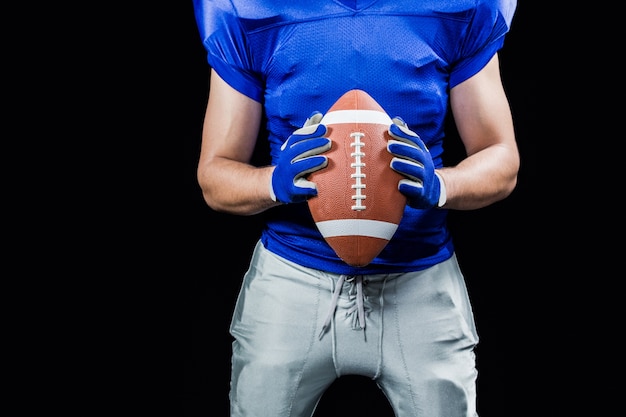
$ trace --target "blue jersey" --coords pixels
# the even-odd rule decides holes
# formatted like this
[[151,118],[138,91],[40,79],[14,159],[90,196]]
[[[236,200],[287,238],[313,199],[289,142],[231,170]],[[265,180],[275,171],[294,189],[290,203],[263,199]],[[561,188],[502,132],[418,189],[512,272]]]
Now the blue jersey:
[[[442,166],[444,130],[450,89],[479,72],[502,46],[517,4],[514,0],[193,0],[199,33],[207,52],[208,64],[233,88],[264,105],[271,158],[275,159],[283,142],[315,111],[325,112],[345,92],[352,89],[365,89],[391,117],[400,116],[428,145],[437,168]],[[367,267],[351,267],[339,259],[317,230],[306,203],[283,205],[270,210],[261,238],[267,249],[287,259],[306,266],[340,274],[392,273],[425,269],[450,257],[455,249],[446,223],[447,211],[440,209],[420,210],[407,207],[396,233],[382,252]]]

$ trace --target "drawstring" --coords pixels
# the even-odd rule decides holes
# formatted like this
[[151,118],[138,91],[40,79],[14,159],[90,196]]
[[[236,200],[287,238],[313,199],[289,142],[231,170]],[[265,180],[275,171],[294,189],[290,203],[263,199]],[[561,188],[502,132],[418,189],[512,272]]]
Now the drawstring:
[[346,315],[353,315],[356,309],[358,323],[353,321],[353,328],[365,329],[365,312],[363,286],[363,277],[359,275],[357,276],[346,278],[346,275],[341,275],[334,290],[329,310],[319,335],[320,340],[330,324],[338,303],[338,300],[341,293],[344,282],[354,283],[349,292],[351,294],[353,294],[353,288],[356,287],[356,304],[347,310]]
[[[348,310],[347,315],[350,315],[354,313],[355,309],[357,310],[357,316],[359,328],[364,331],[366,325],[365,320],[364,296],[363,291],[363,279],[361,275],[356,277],[356,289],[357,293],[356,306],[353,306]],[[353,322],[353,327],[356,328],[356,323]]]

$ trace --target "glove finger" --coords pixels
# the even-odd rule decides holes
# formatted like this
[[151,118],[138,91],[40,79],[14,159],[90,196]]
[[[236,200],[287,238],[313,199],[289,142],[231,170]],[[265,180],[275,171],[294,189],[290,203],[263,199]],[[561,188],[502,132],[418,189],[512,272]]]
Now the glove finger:
[[425,172],[424,165],[417,162],[411,161],[406,159],[393,157],[390,163],[390,167],[395,171],[409,178],[414,181],[420,181],[425,176]]
[[301,178],[296,180],[293,184],[291,188],[291,203],[297,203],[306,201],[310,198],[316,196],[318,192],[316,186],[313,182]]
[[[288,193],[283,194],[283,198],[288,197],[288,199],[284,202],[292,203],[296,203],[303,202],[310,198],[317,195],[317,190],[316,186],[313,182],[302,179],[296,179],[288,188]],[[276,197],[282,202],[283,200],[278,196]]]
[[287,152],[289,152],[290,159],[292,162],[297,160],[322,153],[331,148],[331,141],[329,138],[319,137],[315,138],[309,139],[299,142],[295,143]]
[[424,163],[425,159],[424,153],[421,149],[414,145],[392,139],[388,141],[387,145],[387,149],[392,155],[403,158],[419,162]]
[[436,206],[439,201],[441,191],[439,181],[435,181],[430,187],[425,187],[423,182],[419,181],[413,181],[406,179],[401,179],[398,184],[398,190],[403,194],[407,196],[407,202],[411,207],[419,209],[427,209]]
[[292,178],[298,178],[303,177],[312,172],[314,172],[327,166],[328,160],[326,156],[321,155],[312,156],[303,158],[296,161],[291,165],[291,170],[295,173]]
[[319,124],[323,117],[322,113],[318,111],[314,111],[307,119],[303,126],[304,127],[316,124]]
[[418,135],[407,128],[403,126],[400,126],[395,123],[389,126],[388,132],[391,136],[399,141],[415,145],[421,149],[427,152],[427,149],[424,143]]
[[399,191],[406,195],[410,195],[412,198],[424,196],[424,187],[422,181],[414,181],[407,179],[403,179],[399,181],[398,186]]
[[293,164],[293,167],[298,169],[299,173],[295,175],[293,180],[291,194],[293,197],[294,202],[303,201],[313,196],[317,195],[317,187],[315,183],[304,178],[307,175],[327,166],[329,160],[324,156],[312,156],[300,160]]
[[407,202],[411,207],[418,208],[423,208],[424,205],[423,202],[425,199],[425,190],[421,182],[412,181],[407,179],[399,180],[398,186],[398,190],[407,197]]
[[314,124],[316,125],[306,126],[301,128],[297,130],[289,136],[281,146],[281,151],[291,147],[298,142],[312,138],[319,137],[323,137],[326,133],[327,130],[325,125],[319,124]]
[[407,125],[403,118],[399,116],[395,116],[392,120],[393,124],[399,125],[400,126],[404,126],[406,127]]
[[300,128],[293,132],[292,137],[297,136],[293,139],[296,141],[306,139],[313,137],[321,137],[325,135],[327,130],[324,124],[317,123],[317,124],[306,125]]
[[[298,195],[313,196],[317,194],[317,188],[315,183],[311,181],[307,180],[303,178],[297,178],[294,183],[294,187],[298,189]],[[312,191],[308,191],[308,189]]]

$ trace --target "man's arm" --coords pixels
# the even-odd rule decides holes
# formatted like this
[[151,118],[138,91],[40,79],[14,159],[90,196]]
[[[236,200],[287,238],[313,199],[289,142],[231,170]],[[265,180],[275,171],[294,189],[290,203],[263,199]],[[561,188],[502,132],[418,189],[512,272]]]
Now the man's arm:
[[516,185],[520,163],[510,107],[501,80],[498,56],[496,55],[480,72],[451,90],[451,107],[459,134],[466,150],[467,157],[454,167],[445,167],[436,171],[443,178],[447,195],[447,201],[444,208],[467,210],[481,208],[503,199],[511,193]]
[[211,74],[209,96],[203,127],[201,149],[197,172],[197,178],[206,203],[215,210],[233,214],[248,215],[256,214],[278,204],[271,199],[269,189],[273,167],[256,167],[249,164],[253,153],[258,135],[262,113],[262,105],[233,89],[212,69]]

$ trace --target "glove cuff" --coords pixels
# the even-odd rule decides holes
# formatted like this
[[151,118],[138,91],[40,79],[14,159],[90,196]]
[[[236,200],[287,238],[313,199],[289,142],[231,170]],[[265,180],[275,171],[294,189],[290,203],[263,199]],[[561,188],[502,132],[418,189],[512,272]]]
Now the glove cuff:
[[271,178],[270,176],[269,187],[268,186],[269,190],[270,197],[273,202],[277,202],[277,198],[274,191],[273,186],[273,172]]
[[441,208],[446,203],[447,199],[447,194],[445,184],[442,177],[435,171],[435,174],[439,181],[440,189],[439,199],[437,205],[438,208]]

